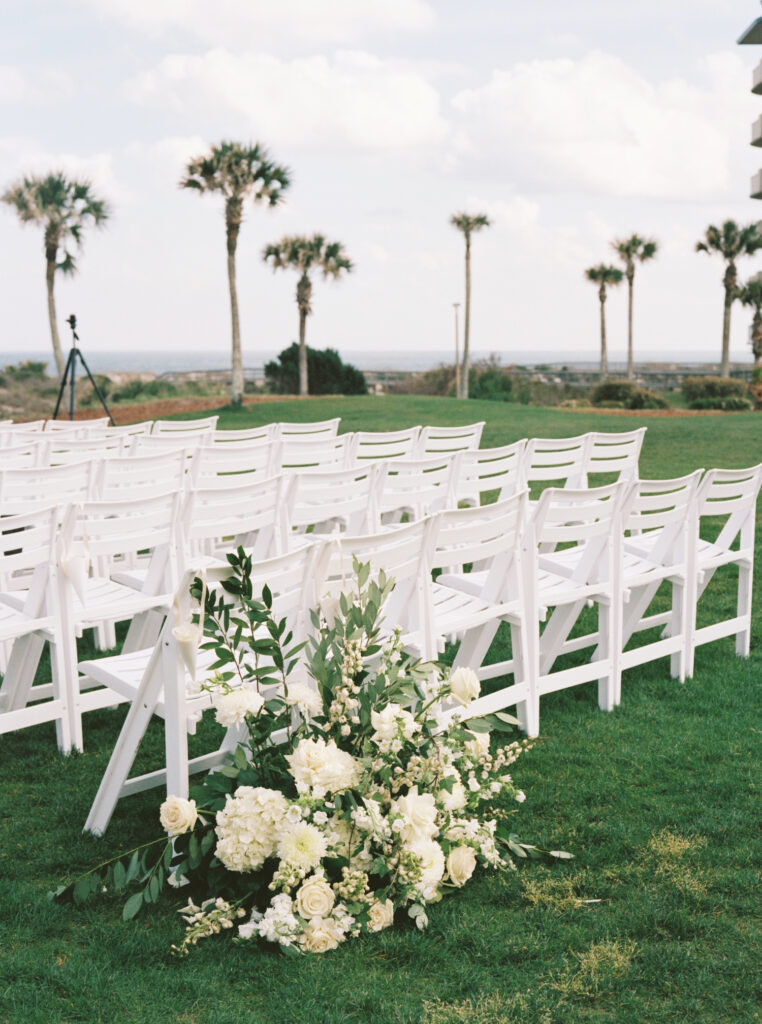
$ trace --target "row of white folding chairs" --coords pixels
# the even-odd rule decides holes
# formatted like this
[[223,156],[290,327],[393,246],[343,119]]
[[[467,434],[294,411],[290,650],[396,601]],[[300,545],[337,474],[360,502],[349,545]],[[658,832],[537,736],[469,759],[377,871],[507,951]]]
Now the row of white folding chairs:
[[[537,735],[541,698],[551,692],[597,680],[599,707],[609,711],[620,701],[622,669],[670,655],[672,676],[691,675],[696,644],[735,634],[737,654],[748,655],[755,505],[762,477],[762,465],[746,470],[710,470],[699,484],[701,471],[679,479],[622,483],[586,490],[548,488],[531,514],[526,490],[487,507],[446,511],[381,534],[320,542],[254,565],[254,593],[266,583],[275,597],[277,617],[287,616],[298,639],[308,635],[310,609],[351,584],[353,557],[370,564],[374,574],[382,569],[398,583],[385,609],[387,623],[403,625],[405,645],[423,657],[433,657],[453,636],[459,641],[453,664],[473,667],[482,679],[511,676],[510,682],[472,702],[470,716],[514,706],[527,733]],[[220,750],[190,762],[186,738],[211,698],[197,686],[206,677],[208,662],[200,655],[197,663],[177,649],[174,619],[167,619],[158,644],[144,651],[81,663],[86,683],[100,683],[132,704],[85,827],[98,834],[104,831],[119,797],[153,785],[166,785],[168,793],[187,795],[189,773],[213,767],[240,739],[235,730],[227,734]],[[734,562],[739,568],[738,614],[710,626],[696,627],[696,603],[716,569]],[[143,776],[128,778],[142,738],[153,713],[165,718],[165,767]],[[484,664],[500,624],[511,628],[512,654],[510,661]],[[656,620],[646,612],[656,590],[663,581],[672,586],[672,611]],[[597,629],[584,638],[569,638],[581,613],[590,602],[598,609]],[[698,540],[698,519],[722,513],[726,523],[714,543]],[[658,623],[668,627],[663,638],[626,651],[630,637]],[[587,646],[594,650],[588,664],[556,668],[559,657]],[[191,570],[184,576],[174,600],[181,617],[187,619]],[[206,567],[210,587],[224,579],[229,569]],[[452,570],[453,563],[474,565],[473,571]],[[553,609],[544,630],[539,625]]]
[[258,427],[239,430],[221,430],[217,429],[218,415],[198,419],[174,420],[149,420],[131,424],[116,426],[107,417],[87,420],[40,420],[24,422],[0,421],[0,448],[15,447],[20,443],[55,438],[62,446],[67,440],[92,442],[101,439],[122,439],[127,442],[137,436],[172,437],[184,436],[198,443],[205,443],[211,440],[239,441],[274,440],[285,437],[328,438],[336,435],[340,421],[339,417],[321,421],[289,422],[275,422]]

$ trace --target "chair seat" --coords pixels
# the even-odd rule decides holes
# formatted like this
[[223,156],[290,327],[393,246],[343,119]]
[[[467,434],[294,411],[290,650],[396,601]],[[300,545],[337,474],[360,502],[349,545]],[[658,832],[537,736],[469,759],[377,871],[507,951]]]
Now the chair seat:
[[[622,579],[625,588],[639,587],[672,576],[685,573],[684,567],[673,565],[665,565],[629,550],[625,549],[622,558]],[[541,567],[566,578],[571,578],[578,564],[581,553],[579,547],[572,547],[561,551],[540,555],[539,563]]]
[[[172,594],[146,595],[128,586],[123,585],[109,578],[91,577],[85,581],[85,601],[84,606],[76,592],[72,592],[72,612],[75,623],[81,628],[107,620],[120,621],[154,608],[168,607],[172,600]],[[21,590],[4,595],[6,602],[18,611],[22,611],[28,592]]]
[[53,621],[51,616],[47,616],[36,618],[28,616],[19,608],[14,607],[11,603],[5,603],[5,595],[0,595],[0,641],[11,639],[15,637],[40,630],[52,628]]

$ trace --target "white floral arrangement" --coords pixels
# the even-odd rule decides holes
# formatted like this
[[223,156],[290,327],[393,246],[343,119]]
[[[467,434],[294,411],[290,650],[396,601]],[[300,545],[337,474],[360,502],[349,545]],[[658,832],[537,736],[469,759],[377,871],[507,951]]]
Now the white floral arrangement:
[[188,798],[170,797],[160,807],[160,822],[168,837],[128,853],[56,892],[81,901],[105,883],[122,890],[136,882],[143,886],[126,901],[124,918],[133,917],[145,903],[154,902],[164,885],[188,886],[192,897],[180,912],[186,924],[185,938],[174,951],[184,954],[203,937],[231,929],[240,941],[266,940],[288,952],[324,953],[352,937],[382,931],[404,914],[423,930],[428,923],[427,907],[466,885],[477,869],[514,870],[517,859],[570,857],[561,851],[546,852],[519,841],[510,824],[525,796],[509,774],[512,765],[532,744],[527,741],[498,742],[498,735],[513,731],[517,721],[504,713],[470,718],[469,707],[481,691],[474,671],[418,662],[403,651],[399,629],[382,635],[382,609],[393,584],[387,579],[370,580],[368,566],[355,565],[357,592],[341,596],[329,613],[312,612],[313,634],[307,645],[294,646],[285,621],[276,622],[266,587],[260,602],[251,596],[251,561],[240,551],[231,557],[231,577],[220,594],[208,593],[197,580],[191,593],[204,604],[202,650],[214,652],[213,675],[207,683],[220,726],[245,725],[248,737],[225,767],[210,773]]

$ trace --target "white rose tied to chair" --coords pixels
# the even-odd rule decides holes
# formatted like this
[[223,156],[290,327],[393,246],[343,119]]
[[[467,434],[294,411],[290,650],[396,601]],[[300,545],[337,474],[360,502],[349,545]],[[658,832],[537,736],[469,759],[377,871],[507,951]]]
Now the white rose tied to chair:
[[156,899],[166,883],[184,886],[190,898],[181,911],[187,929],[175,952],[185,953],[202,938],[229,930],[240,942],[269,941],[292,953],[326,953],[352,937],[383,930],[404,917],[424,929],[428,905],[465,886],[478,869],[511,870],[518,859],[570,857],[519,842],[511,823],[524,796],[511,779],[510,767],[531,742],[489,740],[513,730],[515,721],[503,713],[468,720],[468,705],[480,693],[477,677],[463,668],[450,677],[445,667],[417,661],[402,650],[399,630],[384,631],[383,606],[394,585],[382,575],[371,580],[369,566],[356,564],[352,593],[342,593],[329,622],[319,609],[312,612],[312,639],[297,646],[267,587],[258,600],[252,595],[251,561],[241,549],[230,557],[231,576],[215,591],[196,579],[191,594],[203,607],[194,615],[201,633],[199,660],[212,658],[206,680],[220,724],[243,724],[245,737],[227,763],[192,788],[189,801],[170,796],[161,807],[160,819],[166,835],[83,876],[54,894],[80,902],[104,886],[132,892],[124,907],[125,920]]

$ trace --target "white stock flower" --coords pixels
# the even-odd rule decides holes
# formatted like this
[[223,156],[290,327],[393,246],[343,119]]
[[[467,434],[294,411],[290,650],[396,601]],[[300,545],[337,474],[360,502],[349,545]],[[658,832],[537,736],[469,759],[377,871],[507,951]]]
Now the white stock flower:
[[248,871],[257,869],[274,853],[278,835],[288,809],[288,803],[283,794],[277,791],[260,787],[241,786],[233,797],[228,796],[225,807],[217,813],[216,835],[218,839],[215,856],[231,871]]
[[247,714],[257,715],[264,705],[264,699],[256,689],[246,686],[232,691],[228,693],[215,695],[213,699],[216,711],[216,720],[222,726],[227,728],[244,722]]
[[325,919],[318,917],[311,919],[298,941],[304,950],[315,953],[322,953],[337,948],[342,937],[341,933],[336,922],[329,918]]
[[175,796],[170,796],[162,804],[160,808],[160,823],[163,829],[171,836],[181,835],[194,827],[198,814],[195,801]]
[[417,786],[412,788],[407,795],[397,798],[392,804],[392,808],[403,817],[405,824],[402,834],[403,840],[409,845],[417,841],[428,840],[437,832],[436,817],[437,810],[435,799],[431,793],[419,794]]
[[297,684],[289,685],[285,701],[288,706],[296,706],[305,718],[321,714],[323,707],[320,695],[316,690],[305,684]]
[[323,738],[301,740],[294,752],[286,757],[299,792],[321,797],[328,792],[337,793],[352,787],[358,782],[360,774],[360,766],[351,755],[337,747],[333,740],[327,743]]
[[471,878],[476,866],[476,856],[472,846],[457,846],[451,850],[447,858],[447,871],[450,879],[454,885],[460,887]]
[[296,895],[296,905],[299,914],[306,919],[327,917],[332,911],[335,901],[335,895],[331,887],[322,876],[314,875],[304,881]]
[[393,924],[394,914],[394,903],[389,899],[383,902],[376,900],[369,908],[369,918],[368,927],[371,932],[378,932]]
[[467,705],[480,694],[480,682],[475,672],[471,668],[460,667],[453,672],[450,678],[450,687],[453,699],[463,706]]
[[327,844],[325,836],[316,826],[302,821],[284,829],[279,836],[277,847],[277,854],[280,860],[306,871],[318,865],[327,852]]

